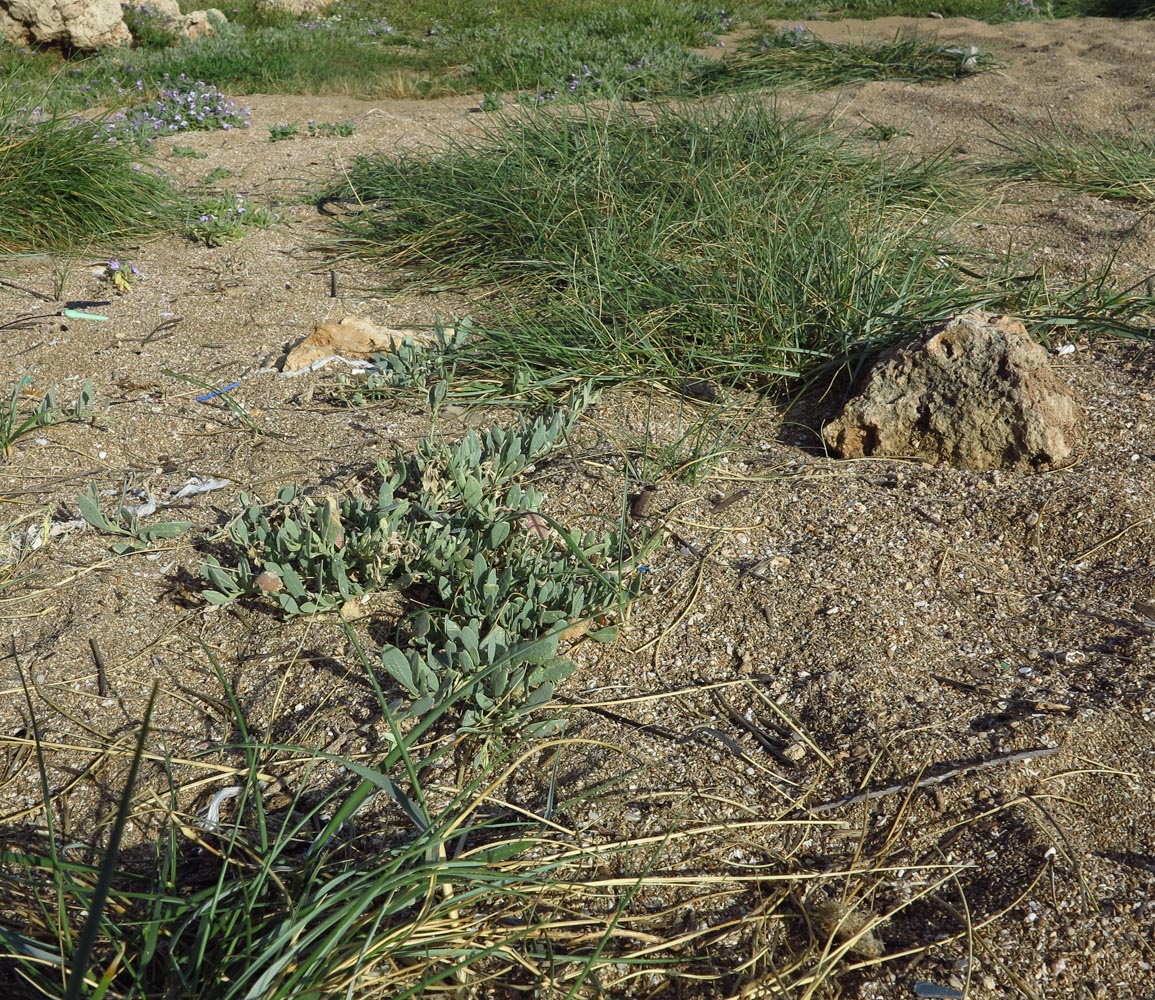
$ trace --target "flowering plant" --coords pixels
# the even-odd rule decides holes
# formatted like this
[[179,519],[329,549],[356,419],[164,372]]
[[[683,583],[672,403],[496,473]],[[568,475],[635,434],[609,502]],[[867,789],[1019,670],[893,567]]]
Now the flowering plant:
[[[192,81],[183,72],[173,81],[165,74],[166,84],[156,101],[134,106],[109,118],[104,126],[109,142],[117,142],[121,136],[130,136],[142,146],[148,146],[157,136],[195,130],[229,130],[235,127],[248,127],[251,114],[248,108],[240,108],[214,86],[200,81]],[[143,89],[143,81],[137,80],[137,90]]]
[[236,194],[230,197],[217,197],[200,202],[188,230],[189,238],[210,247],[218,247],[241,237],[248,226],[267,226],[276,220],[272,212],[258,206],[251,209],[245,202],[244,195]]
[[118,293],[122,294],[131,291],[133,281],[144,276],[136,265],[130,263],[124,264],[118,259],[114,257],[109,259],[104,268],[102,276],[105,280],[110,281]]

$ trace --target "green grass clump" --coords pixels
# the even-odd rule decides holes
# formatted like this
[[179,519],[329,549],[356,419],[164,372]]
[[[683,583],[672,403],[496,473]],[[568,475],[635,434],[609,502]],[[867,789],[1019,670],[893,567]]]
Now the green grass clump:
[[740,57],[715,65],[715,71],[703,78],[703,89],[713,90],[739,87],[760,87],[765,88],[800,85],[816,88],[826,88],[852,83],[887,80],[918,82],[953,80],[978,72],[990,64],[990,58],[973,49],[944,47],[932,41],[900,35],[890,42],[834,43],[822,41],[806,28],[797,25],[779,30],[745,47]]
[[109,141],[104,131],[109,123],[103,118],[84,121],[66,117],[42,117],[35,112],[0,99],[0,253],[61,250],[88,244],[103,244],[161,229],[173,223],[176,197],[168,183],[140,165],[131,145]]
[[59,405],[54,390],[49,390],[37,399],[32,390],[33,380],[31,376],[24,376],[13,384],[7,394],[7,399],[0,403],[0,459],[6,460],[12,456],[17,441],[26,435],[61,423],[88,420],[92,415],[93,390],[90,383],[85,383],[74,406]]
[[[115,1000],[180,997],[202,1000],[299,1000],[306,997],[399,998],[457,994],[463,984],[521,983],[547,991],[580,985],[591,974],[614,982],[634,968],[676,972],[683,963],[684,928],[668,949],[614,929],[633,892],[591,885],[589,854],[557,838],[558,825],[533,813],[562,817],[582,801],[551,785],[542,802],[512,810],[494,793],[513,773],[562,746],[559,741],[517,744],[446,793],[443,777],[452,778],[459,741],[442,737],[437,727],[463,694],[451,689],[403,730],[366,657],[359,656],[391,738],[373,756],[342,757],[305,746],[273,742],[255,735],[219,663],[209,654],[236,737],[206,760],[174,760],[148,730],[154,691],[120,787],[108,790],[120,803],[99,850],[63,842],[49,775],[50,757],[34,727],[30,748],[39,762],[45,809],[41,829],[9,830],[0,854],[5,880],[5,906],[0,918],[0,963],[29,986],[17,995]],[[601,871],[615,855],[637,854],[640,868],[654,849],[609,842],[595,847]],[[108,771],[126,762],[120,748],[98,745],[91,750]],[[490,665],[497,673],[520,655],[516,646]],[[590,906],[588,917],[572,912],[577,894]],[[143,843],[128,844],[128,834],[148,830]],[[149,771],[162,779],[145,788]],[[621,778],[611,773],[602,792]]]
[[1155,139],[1136,128],[1123,136],[1102,132],[1091,135],[1075,135],[1053,123],[1050,133],[1035,130],[1003,131],[998,145],[1011,153],[1011,161],[997,168],[998,173],[1020,179],[1043,180],[1103,198],[1144,202],[1155,202]]
[[219,4],[218,8],[223,12],[230,23],[249,29],[283,28],[290,27],[302,19],[283,7],[260,0],[230,0],[230,2]]
[[446,29],[444,44],[465,67],[462,83],[472,92],[522,91],[544,99],[617,95],[632,97],[686,92],[713,62],[689,49],[709,44],[722,23],[717,5],[636,0],[626,4],[584,3],[575,17],[566,4],[542,20],[475,26],[456,32]]
[[642,112],[616,106],[595,115],[532,114],[482,138],[458,140],[434,153],[361,158],[333,195],[365,206],[344,223],[343,251],[377,256],[390,265],[417,269],[427,280],[470,285],[497,283],[508,291],[508,307],[488,322],[499,353],[532,365],[592,374],[710,374],[774,379],[859,347],[885,341],[979,301],[986,293],[950,263],[938,207],[959,190],[944,162],[901,161],[864,151],[816,123],[782,117],[753,101],[730,105]]

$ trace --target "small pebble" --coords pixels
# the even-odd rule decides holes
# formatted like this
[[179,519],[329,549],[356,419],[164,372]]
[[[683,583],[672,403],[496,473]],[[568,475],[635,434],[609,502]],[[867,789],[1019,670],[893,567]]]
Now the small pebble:
[[783,751],[783,756],[789,760],[796,763],[804,759],[807,752],[805,744],[799,742],[795,742],[788,745]]

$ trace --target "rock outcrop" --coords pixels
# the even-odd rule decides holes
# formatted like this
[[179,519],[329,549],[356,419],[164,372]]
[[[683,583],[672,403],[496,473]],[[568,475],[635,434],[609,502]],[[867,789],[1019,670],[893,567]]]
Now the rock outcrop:
[[183,17],[177,0],[121,0],[122,6],[132,6],[145,11],[150,11],[170,21],[180,21]]
[[182,14],[176,0],[123,0],[125,6],[131,5],[144,11],[149,11],[167,21],[174,33],[192,40],[215,34],[217,23],[223,23],[228,19],[221,10],[214,8],[193,11],[187,14]]
[[216,24],[225,22],[226,18],[223,12],[215,8],[194,11],[184,16],[181,31],[188,39],[193,40],[216,33]]
[[65,49],[92,50],[105,46],[124,45],[131,43],[131,35],[123,19],[119,0],[0,0],[0,32],[6,41],[22,45],[58,46]]
[[1047,350],[1032,341],[1021,323],[1008,317],[976,313],[961,315],[933,328],[914,341],[884,354],[875,366],[862,393],[848,402],[841,414],[822,429],[825,445],[839,457],[915,457],[931,463],[978,469],[1042,470],[1065,464],[1074,449],[1084,411],[1075,392],[1050,368]]
[[[0,34],[7,42],[27,46],[53,46],[68,50],[94,50],[102,47],[131,44],[133,38],[124,19],[120,0],[0,0]],[[227,20],[223,12],[214,8],[182,14],[176,0],[125,0],[125,6],[131,5],[149,11],[171,24],[174,33],[192,40],[215,33],[217,24]]]

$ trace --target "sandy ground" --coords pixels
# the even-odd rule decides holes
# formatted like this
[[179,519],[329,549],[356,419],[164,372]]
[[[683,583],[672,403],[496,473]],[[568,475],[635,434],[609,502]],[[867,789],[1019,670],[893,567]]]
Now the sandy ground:
[[[583,839],[651,835],[688,822],[750,824],[676,847],[658,865],[735,877],[722,898],[678,910],[683,924],[756,913],[778,890],[740,878],[769,871],[799,876],[763,930],[767,952],[722,986],[733,995],[808,948],[807,921],[833,899],[880,918],[878,950],[895,961],[848,955],[835,977],[845,997],[906,997],[919,980],[967,990],[970,998],[1155,996],[1155,708],[1153,623],[1134,610],[1155,597],[1155,355],[1145,347],[1071,336],[1078,349],[1054,362],[1088,404],[1078,461],[1047,475],[977,473],[892,461],[837,462],[822,455],[805,423],[754,397],[726,399],[753,419],[703,482],[659,481],[651,515],[667,532],[621,641],[611,649],[577,647],[580,668],[564,688],[569,733],[620,746],[620,753],[568,750],[558,772],[571,793],[641,764],[621,789],[575,807],[563,820]],[[269,610],[208,611],[195,595],[203,541],[234,512],[240,491],[268,498],[284,483],[352,489],[380,456],[428,430],[411,398],[360,412],[331,405],[332,372],[289,379],[261,370],[318,322],[362,314],[392,326],[454,319],[480,306],[454,294],[416,295],[367,264],[329,262],[308,249],[327,224],[302,195],[362,152],[411,147],[480,127],[475,100],[375,101],[252,96],[250,130],[182,136],[161,146],[162,165],[189,186],[222,167],[232,173],[220,186],[276,208],[284,222],[217,250],[165,238],[120,253],[144,272],[129,296],[112,296],[98,259],[65,266],[34,257],[11,266],[9,280],[54,301],[0,288],[0,321],[91,301],[108,323],[50,319],[3,331],[0,385],[27,373],[68,398],[88,378],[106,412],[96,426],[66,425],[24,438],[0,472],[0,494],[15,552],[45,519],[68,526],[88,486],[172,495],[194,477],[228,479],[228,488],[176,502],[167,515],[194,521],[192,536],[146,556],[114,557],[108,537],[72,524],[20,563],[32,575],[0,598],[13,643],[0,654],[0,733],[10,752],[0,811],[10,831],[40,824],[38,777],[23,751],[30,718],[19,677],[34,682],[33,706],[47,742],[62,838],[89,839],[117,796],[123,761],[94,751],[129,747],[153,681],[161,683],[153,748],[193,762],[176,769],[185,810],[201,808],[217,786],[210,767],[242,762],[217,746],[233,732],[208,655],[217,656],[256,733],[280,741],[371,756],[385,732],[373,696],[332,620],[282,622]],[[898,148],[988,157],[998,128],[1058,126],[1088,132],[1155,125],[1155,24],[1094,21],[989,26],[965,20],[810,23],[826,39],[886,36],[910,27],[994,53],[996,71],[946,85],[871,84],[818,95],[784,94],[781,104],[899,128]],[[1115,253],[1120,280],[1155,271],[1155,231],[1143,210],[1037,184],[1006,186],[968,223],[991,248],[1013,247],[1072,277]],[[657,390],[608,395],[584,420],[566,453],[537,472],[550,512],[588,526],[622,507],[622,449],[677,439],[711,412]],[[254,435],[166,369],[216,385],[242,380],[234,396],[269,434]],[[354,136],[268,143],[269,124],[353,120]],[[820,824],[788,825],[800,800],[814,806],[897,785],[904,791],[819,812]],[[507,794],[540,808],[541,781],[527,772]],[[963,772],[911,794],[910,782],[945,769]],[[751,936],[729,941],[734,966],[754,954]],[[686,982],[676,996],[719,996],[719,988]],[[142,789],[167,787],[158,765],[144,771]],[[89,641],[95,637],[107,665],[100,681]],[[195,148],[205,159],[172,158],[171,145]],[[959,939],[965,911],[975,931]]]

